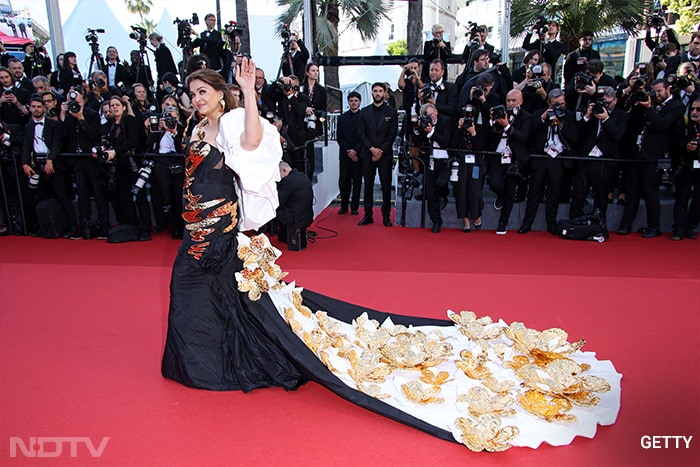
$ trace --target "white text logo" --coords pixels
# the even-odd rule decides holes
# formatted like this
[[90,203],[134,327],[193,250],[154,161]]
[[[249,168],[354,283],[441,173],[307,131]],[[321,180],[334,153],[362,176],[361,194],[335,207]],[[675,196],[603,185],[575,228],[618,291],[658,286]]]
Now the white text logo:
[[101,457],[110,438],[108,437],[103,437],[97,448],[89,437],[29,437],[26,443],[21,437],[10,437],[10,457],[17,457],[18,449],[24,457],[30,457],[47,458],[60,457],[64,452],[64,448],[69,447],[66,451],[70,453],[70,457],[76,457],[87,452],[93,457]]

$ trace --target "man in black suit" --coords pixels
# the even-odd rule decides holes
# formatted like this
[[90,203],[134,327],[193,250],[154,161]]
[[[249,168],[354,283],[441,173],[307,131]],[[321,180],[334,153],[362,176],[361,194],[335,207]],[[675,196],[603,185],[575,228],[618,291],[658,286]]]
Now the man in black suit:
[[428,84],[433,94],[426,96],[423,90],[419,88],[419,99],[422,104],[430,103],[435,105],[440,115],[446,116],[454,119],[457,115],[457,109],[458,97],[455,85],[446,81],[444,64],[440,59],[435,59],[430,63],[429,72],[429,79]]
[[349,109],[338,118],[337,127],[337,140],[339,147],[339,188],[341,200],[341,206],[337,214],[346,214],[349,207],[353,215],[358,215],[362,180],[362,164],[359,158],[362,144],[358,136],[358,124],[360,112],[361,96],[358,92],[353,91],[348,94]]
[[426,155],[428,162],[426,166],[425,183],[428,213],[433,224],[431,232],[439,234],[442,224],[441,210],[447,205],[448,185],[450,173],[449,156],[447,150],[450,146],[454,126],[450,117],[440,114],[436,106],[430,102],[421,106],[419,124],[414,130],[416,136],[415,142],[422,154]]
[[200,37],[196,38],[192,43],[192,47],[200,47],[200,53],[206,55],[209,61],[209,65],[208,67],[216,71],[220,71],[222,66],[221,56],[222,46],[222,37],[220,31],[216,30],[216,16],[210,13],[205,16],[205,22],[207,29],[200,34]]
[[533,29],[528,31],[523,41],[522,48],[527,51],[536,50],[542,52],[543,61],[551,66],[551,70],[555,70],[559,58],[564,54],[565,48],[564,44],[556,39],[559,33],[559,24],[555,21],[551,21],[547,26],[546,32],[540,34],[536,40],[532,41],[533,33],[539,33],[543,32]]
[[686,51],[682,53],[681,58],[681,62],[691,62],[695,64],[696,69],[700,69],[700,32],[695,31],[692,35]]
[[[70,176],[70,169],[60,154],[62,147],[62,126],[56,121],[45,117],[45,107],[41,97],[36,95],[30,99],[29,110],[32,117],[25,127],[25,134],[22,157],[22,168],[28,179],[35,175],[41,176],[43,171],[48,180],[40,180],[35,199],[37,201],[54,196],[59,202],[70,227],[68,231],[64,233],[64,238],[77,239],[81,238],[78,232],[74,208],[66,190],[66,183]],[[38,154],[46,157],[43,168],[37,158]]]
[[373,204],[374,180],[378,169],[382,193],[382,206],[383,224],[388,227],[392,225],[390,217],[391,207],[391,183],[393,156],[393,144],[398,133],[398,118],[397,111],[383,101],[387,91],[385,83],[376,82],[372,86],[372,93],[373,103],[367,106],[361,110],[358,124],[359,137],[362,142],[362,149],[360,155],[363,167],[364,188],[364,216],[358,225],[367,225],[373,223]]
[[22,62],[16,58],[12,58],[8,60],[8,67],[12,74],[14,81],[15,87],[22,89],[27,92],[28,96],[31,96],[34,92],[34,88],[32,83],[30,79],[26,76]]
[[281,224],[280,229],[279,240],[287,242],[289,250],[299,251],[307,247],[307,239],[306,228],[313,223],[313,191],[311,181],[301,172],[293,168],[285,161],[279,163],[281,180],[277,184],[279,203],[276,220]]
[[583,215],[585,200],[590,189],[593,189],[594,203],[594,209],[598,209],[602,216],[601,221],[605,221],[609,200],[608,195],[611,191],[612,187],[613,176],[616,172],[615,164],[610,162],[596,161],[599,157],[615,159],[619,157],[619,142],[627,128],[628,116],[622,109],[617,107],[616,90],[612,87],[598,87],[602,92],[601,102],[591,102],[579,125],[579,135],[578,152],[580,156],[588,156],[590,160],[578,162],[573,184],[570,217],[575,218]]
[[111,87],[107,85],[107,77],[105,73],[100,70],[97,70],[92,73],[90,84],[90,90],[87,96],[85,105],[95,111],[101,112],[101,106],[104,101],[109,101],[112,95],[116,95],[121,96],[121,91],[115,87]]
[[[62,103],[59,119],[62,123],[66,140],[65,148],[67,153],[79,153],[84,155],[77,158],[75,168],[77,176],[79,219],[80,219],[83,238],[87,240],[95,236],[99,239],[106,238],[110,225],[107,189],[103,177],[103,173],[108,172],[108,166],[97,160],[91,153],[92,148],[100,144],[100,117],[98,112],[85,106],[83,94],[74,90],[69,92],[68,100],[74,100],[79,106],[78,112],[73,112],[69,110],[66,102]],[[96,229],[91,229],[91,195],[93,193],[97,210],[99,224]]]
[[[525,179],[524,171],[529,158],[526,142],[530,131],[531,114],[522,108],[523,96],[521,91],[513,89],[506,96],[506,112],[497,114],[492,107],[491,112],[491,119],[496,136],[494,140],[496,146],[494,150],[501,154],[500,175],[503,179],[502,207],[496,232],[498,234],[505,234],[510,215],[514,204],[517,186]],[[492,170],[490,177],[495,176]],[[497,166],[498,160],[492,167]]]
[[269,120],[272,120],[273,116],[278,113],[276,95],[275,90],[276,84],[267,84],[264,70],[260,68],[256,68],[255,75],[255,83],[256,99],[259,111],[261,116]]
[[177,75],[177,69],[171,52],[165,44],[162,35],[156,32],[154,32],[149,35],[149,40],[154,49],[154,53],[157,75],[157,81],[161,83],[165,74],[169,72]]
[[149,98],[152,98],[150,89],[153,81],[151,70],[149,66],[142,63],[141,60],[141,56],[138,50],[132,50],[130,53],[130,58],[131,64],[128,69],[129,77],[129,81],[134,84],[138,83],[143,84],[149,94]]
[[32,41],[24,45],[25,59],[24,57],[23,65],[24,71],[29,79],[31,79],[37,76],[48,76],[52,73],[51,64],[51,60],[41,51],[43,48],[36,50],[35,44]]
[[691,102],[690,111],[690,117],[683,129],[683,134],[677,145],[676,171],[677,175],[675,179],[673,218],[673,229],[670,239],[676,241],[684,239],[696,239],[697,235],[694,231],[700,222],[700,97]]
[[594,35],[592,31],[582,31],[579,35],[579,41],[580,47],[568,54],[565,60],[563,70],[563,85],[566,86],[569,84],[576,72],[581,71],[585,62],[595,59],[600,59],[600,54],[595,50],[592,47],[594,39]]
[[530,184],[528,189],[525,215],[521,226],[518,232],[524,234],[530,231],[535,218],[546,187],[547,191],[547,199],[545,207],[545,218],[548,232],[556,235],[557,213],[565,175],[565,162],[557,157],[561,155],[575,155],[575,149],[578,139],[578,131],[574,113],[565,108],[565,97],[562,89],[553,89],[548,96],[549,108],[539,115],[533,115],[531,122],[529,144],[531,154],[546,155],[546,158],[537,158],[531,157],[528,163],[528,170],[530,174]]
[[[515,87],[514,88],[522,91],[523,95],[523,101],[522,108],[533,114],[539,114],[548,107],[547,98],[549,91],[556,88],[560,88],[559,84],[555,83],[552,79],[552,67],[547,63],[543,63],[539,65],[541,68],[541,74],[533,73]],[[537,70],[537,65],[532,69]]]
[[423,66],[421,74],[422,81],[426,82],[429,78],[430,66],[434,60],[441,60],[444,70],[446,68],[448,58],[452,55],[450,42],[447,42],[443,40],[444,28],[439,24],[434,24],[431,29],[432,39],[424,43]]
[[295,32],[290,34],[290,43],[289,56],[283,56],[282,59],[283,60],[282,75],[287,76],[294,75],[298,77],[303,78],[305,74],[305,68],[310,56],[309,52],[304,43],[300,38],[299,40],[296,32]]
[[676,99],[671,92],[670,84],[663,79],[656,79],[651,86],[655,93],[653,105],[650,97],[645,101],[637,102],[638,106],[644,108],[645,123],[642,131],[637,140],[640,150],[638,156],[641,163],[628,163],[627,181],[628,185],[624,213],[617,233],[621,235],[629,234],[639,207],[639,201],[643,197],[646,205],[647,227],[642,230],[644,239],[660,236],[660,209],[659,186],[657,178],[657,163],[661,160],[670,158],[670,153],[673,141],[681,136],[672,131],[683,117],[685,107],[680,100]]
[[304,173],[312,180],[313,174],[310,170],[311,166],[308,159],[314,155],[306,153],[307,131],[307,126],[305,121],[306,109],[310,104],[308,97],[299,91],[299,79],[294,75],[286,77],[282,77],[283,89],[277,88],[278,107],[285,131],[288,136],[287,141],[287,146],[291,156],[290,165]]
[[565,92],[567,108],[577,113],[577,120],[580,120],[582,115],[586,113],[590,103],[594,102],[597,98],[596,91],[599,86],[617,88],[617,82],[610,76],[604,73],[604,63],[598,59],[592,59],[586,63],[586,71],[575,75],[566,85]]
[[120,86],[127,87],[133,84],[130,78],[129,73],[125,66],[120,61],[117,49],[113,46],[109,46],[106,51],[106,60],[102,69],[106,77],[106,82],[109,87],[116,87]]

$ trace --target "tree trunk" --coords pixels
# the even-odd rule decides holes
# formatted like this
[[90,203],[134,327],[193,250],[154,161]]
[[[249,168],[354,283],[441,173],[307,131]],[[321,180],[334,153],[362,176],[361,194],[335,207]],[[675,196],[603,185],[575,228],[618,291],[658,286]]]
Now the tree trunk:
[[251,54],[250,33],[250,28],[248,14],[247,0],[236,0],[236,20],[238,24],[245,26],[242,33],[240,37],[241,41],[241,52]]
[[423,24],[422,20],[423,4],[423,0],[409,1],[408,4],[407,42],[408,55],[421,55],[422,53],[423,42],[422,34]]
[[[338,66],[324,66],[324,84],[327,90],[327,95],[328,111],[340,111],[342,108],[342,91],[340,91],[339,75]],[[334,27],[337,32],[338,29],[340,14],[337,0],[328,4],[328,12],[327,19]],[[337,36],[332,46],[323,51],[324,55],[331,56],[337,56],[339,47]]]

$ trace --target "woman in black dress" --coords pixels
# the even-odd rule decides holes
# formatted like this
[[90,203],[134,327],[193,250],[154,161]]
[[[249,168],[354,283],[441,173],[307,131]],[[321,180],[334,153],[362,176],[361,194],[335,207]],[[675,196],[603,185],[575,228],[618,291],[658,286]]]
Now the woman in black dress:
[[83,84],[84,80],[77,64],[77,58],[75,52],[66,52],[63,56],[63,63],[60,71],[59,80],[59,91],[62,91],[63,96],[66,96],[71,88]]
[[[194,107],[202,118],[186,140],[184,189],[186,233],[173,267],[167,337],[161,370],[163,375],[190,387],[213,390],[244,390],[274,386],[292,390],[311,379],[353,403],[446,440],[461,442],[473,450],[503,450],[515,445],[536,447],[544,441],[557,445],[568,444],[577,435],[592,436],[596,424],[613,424],[619,408],[619,376],[610,362],[602,362],[579,350],[583,342],[569,344],[563,330],[533,331],[518,323],[493,322],[466,312],[448,313],[449,321],[386,314],[339,301],[280,282],[284,275],[275,263],[279,253],[262,234],[251,238],[242,233],[259,227],[273,216],[276,205],[274,189],[281,152],[277,130],[258,116],[254,85],[255,65],[245,58],[235,74],[244,96],[245,109],[230,110],[233,101],[221,76],[210,70],[195,71],[187,80]],[[546,393],[567,390],[574,384],[584,384],[576,372],[587,371],[586,388],[547,407],[550,396],[530,388],[538,384],[551,386]],[[542,376],[549,368],[540,371],[529,359],[530,349],[539,350],[542,358],[553,363],[551,370],[562,371],[564,385]],[[587,408],[571,408],[570,398]]]

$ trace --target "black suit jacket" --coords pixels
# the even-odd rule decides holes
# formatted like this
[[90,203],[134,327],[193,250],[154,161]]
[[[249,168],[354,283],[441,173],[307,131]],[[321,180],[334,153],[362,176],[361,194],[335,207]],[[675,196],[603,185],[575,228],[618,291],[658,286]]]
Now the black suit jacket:
[[[30,117],[21,115],[19,110],[16,105],[7,102],[0,105],[0,121],[1,121],[10,125],[13,134],[19,133],[18,128],[12,127],[15,125],[19,125],[22,129]],[[24,105],[28,104],[29,95],[25,90],[21,88],[14,87],[9,90],[10,93],[14,94],[18,102]],[[0,92],[7,92],[0,88]]]
[[[44,127],[42,137],[49,150],[46,158],[54,162],[59,162],[59,156],[62,146],[62,131],[61,126],[58,122],[44,117]],[[34,150],[34,136],[36,124],[32,118],[25,126],[25,135],[22,156],[22,164],[29,164]],[[60,163],[56,168],[64,168]]]
[[306,145],[307,135],[306,122],[304,121],[306,109],[310,104],[308,97],[303,93],[297,92],[296,96],[288,97],[282,94],[279,102],[283,123],[286,125],[288,134],[294,146],[298,148]]
[[359,137],[358,129],[360,110],[354,113],[349,110],[339,116],[337,123],[337,140],[339,147],[340,158],[347,157],[347,151],[353,149],[357,152],[359,157],[362,147],[362,143]]
[[438,92],[435,101],[435,105],[440,115],[444,115],[454,119],[458,113],[457,111],[458,97],[457,90],[455,84],[447,82],[443,79],[442,85],[444,89]]
[[[582,119],[579,123],[579,130],[578,155],[584,157],[588,155],[595,145],[602,153],[602,157],[609,158],[617,158],[619,155],[619,143],[626,129],[629,115],[616,106],[609,114],[608,119],[602,122],[593,115],[588,122]],[[600,133],[598,131],[600,124]]]
[[450,41],[445,41],[445,48],[436,47],[434,41],[433,40],[424,42],[423,65],[421,73],[422,80],[425,82],[429,79],[429,72],[430,64],[434,59],[439,59],[443,62],[445,71],[447,64],[447,60],[452,54]]
[[147,92],[150,93],[149,86],[153,81],[151,70],[149,66],[145,65],[142,65],[137,68],[133,66],[129,67],[129,80],[131,84],[139,83],[143,85],[147,88]]
[[534,41],[531,40],[533,35],[532,32],[528,32],[523,41],[522,48],[527,51],[534,50],[540,50],[540,46],[542,45],[542,54],[544,62],[548,63],[552,68],[552,76],[555,76],[555,68],[560,56],[564,54],[565,49],[564,44],[556,39],[542,44],[539,38]]
[[279,206],[277,209],[277,218],[280,222],[288,227],[297,228],[307,228],[313,221],[313,191],[310,179],[303,172],[293,169],[277,183],[277,187],[279,202]]
[[84,120],[79,121],[67,112],[64,122],[62,122],[66,141],[66,152],[73,153],[81,151],[85,153],[91,152],[91,148],[100,143],[100,118],[97,112],[89,108],[84,107],[83,112]]
[[422,153],[430,154],[435,143],[438,148],[447,150],[447,149],[451,148],[451,141],[454,128],[454,123],[450,117],[438,113],[438,118],[431,136],[429,137],[421,130],[418,127],[414,129],[416,136],[416,143]]
[[[566,116],[562,125],[558,127],[559,137],[564,147],[563,155],[575,155],[575,153],[579,137],[578,125],[575,119],[575,112],[566,110]],[[550,124],[542,121],[541,117],[542,113],[533,115],[531,121],[530,134],[527,145],[531,154],[544,154],[544,148],[547,141]]]
[[[508,128],[505,132],[508,140],[508,146],[511,150],[512,160],[517,162],[522,165],[526,164],[529,159],[529,154],[527,146],[527,142],[530,132],[530,128],[532,119],[532,115],[524,109],[520,108],[517,114],[512,119]],[[493,150],[497,149],[503,132],[494,127],[494,131],[496,132],[496,136],[493,140]]]
[[[394,141],[398,133],[398,118],[397,111],[392,107],[385,103],[375,109],[375,105],[371,104],[363,108],[360,112],[358,124],[358,129],[359,137],[362,142],[362,150],[360,154],[361,158],[371,159],[372,155],[370,151],[371,146],[380,149],[383,153],[382,158],[389,157],[393,157],[393,153],[392,149]],[[377,127],[377,120],[380,122]]]
[[563,72],[564,85],[567,86],[577,71],[579,71],[577,67],[577,60],[581,57],[585,57],[589,61],[593,59],[600,59],[600,55],[597,51],[592,49],[584,50],[579,47],[567,55],[564,63]]
[[677,127],[678,121],[682,119],[686,107],[679,100],[674,97],[659,110],[655,104],[645,110],[646,123],[640,153],[642,160],[654,161],[664,157],[666,153],[669,153],[674,139],[680,137],[672,130]]
[[[121,63],[117,63],[116,68],[114,80],[114,84],[113,85],[108,82],[108,86],[116,86],[120,82],[127,86],[131,85],[133,82],[126,67]],[[105,63],[104,67],[102,69],[109,79],[109,64]]]
[[305,68],[310,56],[309,52],[302,40],[298,39],[297,42],[299,48],[296,53],[292,57],[292,68],[290,69],[288,61],[284,59],[282,73],[285,77],[293,74],[298,77],[300,81],[304,79],[305,73]]
[[221,33],[215,29],[211,31],[203,31],[198,38],[196,38],[192,43],[192,47],[200,47],[200,53],[206,55],[209,61],[209,68],[217,71],[221,69],[221,49],[220,51],[222,40]]
[[170,51],[165,44],[162,44],[155,50],[154,54],[157,72],[157,78],[159,83],[162,79],[163,75],[168,72],[173,72],[176,76],[178,72],[174,60]]

